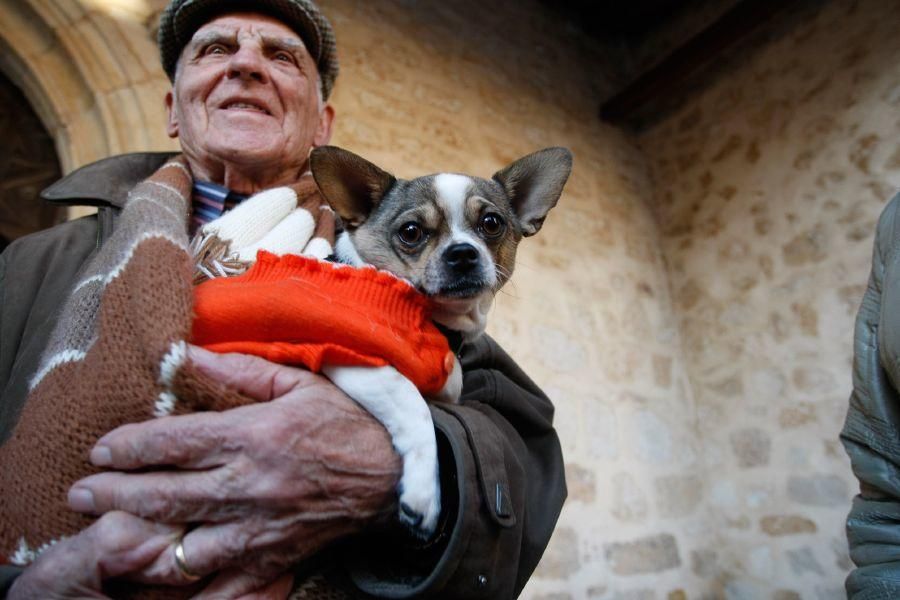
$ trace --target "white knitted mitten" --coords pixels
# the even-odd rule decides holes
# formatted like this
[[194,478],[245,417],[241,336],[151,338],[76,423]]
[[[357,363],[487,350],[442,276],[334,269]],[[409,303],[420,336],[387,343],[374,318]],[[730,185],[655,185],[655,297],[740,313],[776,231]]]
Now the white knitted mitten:
[[325,258],[332,253],[331,244],[319,238],[313,239],[316,223],[312,214],[306,209],[297,207],[297,193],[289,187],[279,187],[263,191],[251,197],[220,217],[204,225],[195,235],[191,245],[196,260],[195,283],[214,277],[229,276],[241,273],[254,263],[258,250],[264,250],[280,255],[290,253]]

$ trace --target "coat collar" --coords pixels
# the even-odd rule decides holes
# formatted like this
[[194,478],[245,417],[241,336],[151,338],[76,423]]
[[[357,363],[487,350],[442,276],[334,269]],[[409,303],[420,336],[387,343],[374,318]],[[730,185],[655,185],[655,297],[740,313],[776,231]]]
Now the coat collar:
[[175,154],[170,152],[154,152],[152,153],[133,153],[114,156],[86,165],[72,172],[45,189],[41,194],[41,198],[52,203],[62,205],[111,206],[121,208],[124,204],[128,194],[135,185],[155,172],[167,159]]

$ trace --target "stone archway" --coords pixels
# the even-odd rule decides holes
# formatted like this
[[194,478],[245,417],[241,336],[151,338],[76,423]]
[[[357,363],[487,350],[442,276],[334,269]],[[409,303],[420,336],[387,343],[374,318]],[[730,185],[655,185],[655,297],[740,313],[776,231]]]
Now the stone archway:
[[163,98],[169,83],[159,64],[158,52],[148,23],[154,21],[162,2],[155,0],[4,0],[0,7],[0,70],[22,91],[54,141],[63,173],[112,154],[135,151],[176,149],[176,144],[166,136]]
[[37,200],[39,191],[56,180],[61,174],[58,160],[52,139],[18,89],[5,77],[0,74],[0,137],[3,141],[4,152],[0,154],[0,250],[13,240],[29,233],[55,225],[65,218],[65,211]]

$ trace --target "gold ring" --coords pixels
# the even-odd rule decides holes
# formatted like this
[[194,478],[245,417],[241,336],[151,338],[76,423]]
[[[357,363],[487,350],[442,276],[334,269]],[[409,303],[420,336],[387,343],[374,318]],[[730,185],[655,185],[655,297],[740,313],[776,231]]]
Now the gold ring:
[[201,578],[202,576],[191,570],[187,563],[183,545],[184,537],[187,532],[183,532],[178,539],[174,549],[175,563],[182,575],[189,581],[195,581]]

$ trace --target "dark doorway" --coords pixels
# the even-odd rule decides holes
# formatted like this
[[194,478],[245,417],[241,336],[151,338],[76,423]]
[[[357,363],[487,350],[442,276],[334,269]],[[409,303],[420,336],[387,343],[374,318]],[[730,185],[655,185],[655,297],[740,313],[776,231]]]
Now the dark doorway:
[[39,199],[39,192],[59,178],[61,171],[53,140],[36,115],[24,95],[10,80],[0,73],[0,138],[3,148],[0,154],[0,249],[18,237],[55,225],[65,219],[65,210],[48,204]]

